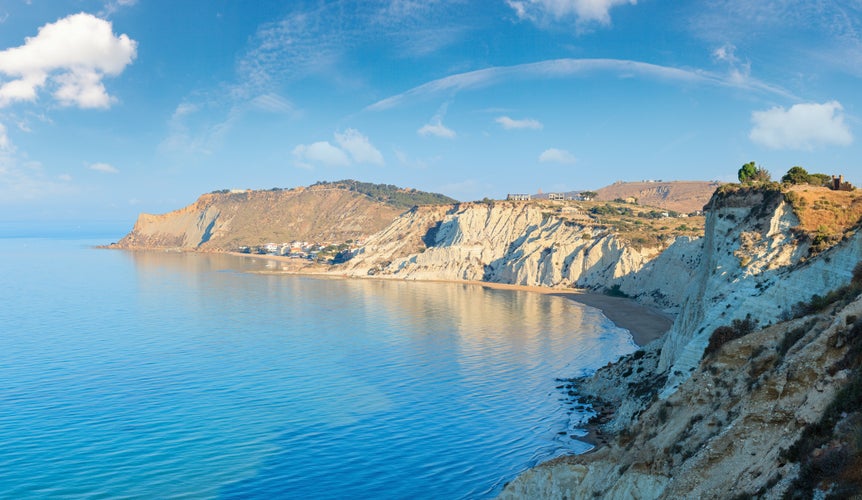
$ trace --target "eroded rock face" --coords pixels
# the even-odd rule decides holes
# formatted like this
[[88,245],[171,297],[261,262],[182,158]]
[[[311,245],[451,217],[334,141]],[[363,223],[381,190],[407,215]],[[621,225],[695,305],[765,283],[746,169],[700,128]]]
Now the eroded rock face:
[[[594,453],[560,458],[527,471],[506,486],[501,499],[671,498],[725,498],[757,494],[767,498],[781,498],[799,474],[799,464],[789,461],[786,454],[809,424],[817,423],[835,396],[847,382],[853,368],[842,365],[850,337],[861,329],[855,324],[862,315],[862,298],[831,311],[782,323],[730,342],[709,357],[665,400],[654,400],[630,425]],[[630,355],[616,365],[615,386],[626,385],[626,378],[619,375],[619,370],[629,370],[640,360]],[[857,420],[858,413],[840,415],[836,430]],[[856,446],[836,442],[827,446]],[[829,453],[829,449],[812,453]]]
[[745,193],[714,197],[708,214],[699,265],[685,291],[679,314],[672,328],[665,337],[659,370],[669,372],[669,378],[662,397],[670,395],[699,363],[710,336],[717,327],[730,324],[735,319],[742,319],[749,315],[763,327],[790,316],[793,306],[801,301],[807,301],[815,294],[822,295],[849,282],[854,268],[862,257],[862,236],[853,235],[816,257],[809,257],[809,243],[795,235],[792,230],[799,222],[791,208],[779,194]]
[[208,250],[235,250],[240,246],[260,245],[270,242],[281,243],[295,240],[322,243],[338,243],[363,238],[388,226],[404,210],[372,200],[361,194],[342,189],[308,188],[298,188],[290,190],[266,191],[246,191],[235,193],[214,193],[202,195],[195,203],[181,209],[161,215],[141,214],[132,231],[114,246],[121,248],[174,248]]
[[415,210],[403,215],[387,228],[369,239],[365,247],[345,266],[349,274],[357,276],[372,275],[406,279],[474,280],[534,286],[591,288],[599,290],[618,285],[622,291],[638,297],[644,302],[671,310],[680,303],[682,288],[671,282],[687,283],[698,261],[687,256],[699,250],[699,241],[681,237],[664,252],[662,248],[635,248],[622,241],[612,232],[587,221],[578,223],[548,212],[548,208],[538,204],[497,202],[493,204],[467,203],[447,208],[431,207]]

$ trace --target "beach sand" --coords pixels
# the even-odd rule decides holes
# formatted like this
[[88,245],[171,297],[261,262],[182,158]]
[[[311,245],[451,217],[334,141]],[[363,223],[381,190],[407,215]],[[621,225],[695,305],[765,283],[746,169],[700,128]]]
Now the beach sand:
[[638,346],[642,346],[662,336],[673,325],[673,318],[667,314],[655,309],[643,305],[631,299],[610,296],[574,290],[565,290],[543,287],[503,284],[473,281],[461,281],[461,283],[469,283],[496,289],[505,289],[526,291],[564,297],[582,304],[599,309],[615,324],[630,331],[635,342]]
[[[658,310],[642,305],[631,299],[610,296],[571,289],[567,290],[555,288],[494,283],[479,281],[462,281],[448,281],[449,282],[472,284],[489,288],[526,291],[564,297],[594,308],[601,310],[605,316],[615,324],[631,332],[634,342],[639,346],[643,346],[663,335],[673,325],[673,318]],[[244,254],[229,252],[234,255],[250,258],[256,258],[281,262],[284,267],[276,273],[312,275],[349,278],[333,272],[329,266],[315,264],[307,261],[280,256]],[[374,279],[396,279],[398,278],[376,277]]]

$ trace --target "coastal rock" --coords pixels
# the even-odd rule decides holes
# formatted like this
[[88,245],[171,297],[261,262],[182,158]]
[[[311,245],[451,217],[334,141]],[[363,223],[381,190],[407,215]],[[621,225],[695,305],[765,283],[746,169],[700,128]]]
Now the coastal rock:
[[376,276],[413,280],[472,280],[532,286],[567,288],[575,287],[601,290],[615,286],[649,304],[672,310],[682,301],[682,283],[688,283],[699,260],[687,256],[700,249],[700,242],[686,237],[679,237],[664,254],[662,247],[637,248],[620,239],[614,232],[586,218],[579,222],[556,214],[545,205],[532,203],[496,202],[492,203],[464,203],[451,207],[421,207],[404,214],[384,230],[372,236],[341,271],[353,276]]
[[[647,405],[627,429],[612,436],[606,446],[584,455],[562,457],[528,470],[506,486],[499,498],[509,499],[650,498],[715,498],[746,497],[781,498],[787,491],[807,492],[797,488],[815,486],[831,471],[839,476],[833,480],[841,481],[840,467],[851,464],[860,414],[858,402],[836,399],[848,385],[860,382],[849,379],[858,360],[862,322],[862,298],[830,311],[785,322],[731,341],[698,366],[692,374],[672,395]],[[799,445],[801,436],[808,428],[825,429],[830,433],[821,438],[825,446]],[[826,417],[825,413],[835,400],[848,410]],[[845,494],[859,490],[852,484],[857,478],[851,475],[850,485],[834,486]],[[838,338],[852,339],[856,347],[836,347]],[[626,366],[636,361],[630,355],[619,364]],[[810,472],[801,474],[800,461]],[[811,469],[813,463],[828,469]]]
[[161,215],[141,214],[131,232],[113,246],[117,248],[169,248],[236,251],[237,247],[296,241],[325,242],[341,242],[363,238],[386,227],[405,210],[374,200],[360,193],[338,188],[316,187],[285,190],[219,192],[202,195],[196,202],[186,207]]

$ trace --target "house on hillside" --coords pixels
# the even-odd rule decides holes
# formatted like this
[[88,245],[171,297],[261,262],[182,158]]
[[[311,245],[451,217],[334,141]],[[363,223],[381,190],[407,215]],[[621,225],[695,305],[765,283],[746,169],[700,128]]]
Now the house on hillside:
[[548,199],[553,201],[556,200],[561,201],[566,199],[565,195],[562,193],[548,193]]
[[849,182],[845,182],[842,175],[834,176],[833,174],[832,179],[832,185],[829,187],[833,190],[840,191],[852,191],[856,188]]
[[506,201],[530,201],[532,198],[532,196],[528,194],[508,194],[506,199],[508,200]]

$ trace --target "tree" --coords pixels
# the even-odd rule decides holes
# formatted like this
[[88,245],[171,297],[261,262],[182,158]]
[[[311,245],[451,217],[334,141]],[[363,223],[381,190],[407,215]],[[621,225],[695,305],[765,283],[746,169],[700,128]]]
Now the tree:
[[584,191],[580,193],[580,195],[584,200],[588,201],[594,199],[598,194],[597,192],[591,191]]
[[738,170],[738,178],[741,184],[751,184],[755,182],[769,182],[771,179],[771,174],[765,169],[756,165],[756,163],[752,161],[745,164]]
[[793,184],[809,184],[811,181],[811,177],[808,173],[803,167],[799,166],[792,166],[788,171],[781,179],[782,183]]
[[832,177],[829,175],[821,173],[815,173],[809,175],[809,184],[817,186],[832,186]]
[[761,167],[757,167],[752,181],[757,182],[771,182],[771,175],[769,171]]
[[758,168],[755,162],[751,160],[751,162],[746,163],[739,169],[738,174],[738,178],[740,182],[744,184],[752,182],[756,174]]

